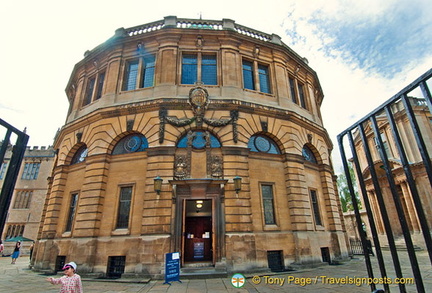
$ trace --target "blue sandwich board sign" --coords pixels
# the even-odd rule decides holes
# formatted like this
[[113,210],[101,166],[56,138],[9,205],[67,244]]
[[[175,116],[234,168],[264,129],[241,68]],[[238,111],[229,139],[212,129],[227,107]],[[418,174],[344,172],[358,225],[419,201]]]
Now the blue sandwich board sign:
[[165,280],[164,284],[168,284],[171,285],[170,282],[175,281],[179,281],[181,284],[180,277],[180,253],[178,252],[175,252],[171,253],[167,253],[165,256]]

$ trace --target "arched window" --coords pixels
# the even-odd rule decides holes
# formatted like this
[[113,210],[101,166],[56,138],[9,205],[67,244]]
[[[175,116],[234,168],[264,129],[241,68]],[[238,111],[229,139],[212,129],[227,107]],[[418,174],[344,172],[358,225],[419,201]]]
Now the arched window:
[[186,148],[190,143],[193,148],[198,149],[202,149],[206,147],[207,145],[212,148],[220,148],[221,144],[217,138],[212,134],[206,131],[196,130],[198,131],[190,131],[186,134],[178,141],[177,146],[179,148]]
[[316,158],[314,154],[311,149],[307,146],[305,145],[302,150],[302,154],[305,160],[316,164],[317,162]]
[[274,154],[281,154],[279,148],[275,142],[270,138],[266,136],[262,135],[255,135],[250,138],[250,139],[248,143],[248,146],[252,152],[258,152]]
[[72,159],[71,164],[71,165],[83,162],[87,156],[88,152],[88,149],[86,145],[83,145],[78,149]]
[[146,138],[141,134],[130,134],[119,141],[114,148],[112,154],[115,155],[128,153],[139,152],[145,151],[148,147],[148,142]]

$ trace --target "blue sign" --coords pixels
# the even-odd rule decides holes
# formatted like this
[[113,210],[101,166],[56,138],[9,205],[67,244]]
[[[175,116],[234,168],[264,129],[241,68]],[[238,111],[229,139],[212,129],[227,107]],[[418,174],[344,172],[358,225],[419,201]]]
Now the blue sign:
[[180,278],[179,280],[180,274],[180,254],[179,252],[175,252],[173,253],[167,253],[165,256],[165,280],[164,284],[168,283],[167,284],[171,285],[170,282],[174,281],[178,281],[181,283]]

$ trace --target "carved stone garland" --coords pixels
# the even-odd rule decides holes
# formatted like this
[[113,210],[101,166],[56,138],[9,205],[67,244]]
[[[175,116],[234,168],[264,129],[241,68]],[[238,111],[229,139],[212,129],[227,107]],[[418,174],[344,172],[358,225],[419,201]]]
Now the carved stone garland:
[[176,117],[169,117],[166,109],[161,109],[159,112],[160,125],[159,130],[159,143],[163,143],[164,139],[165,123],[178,127],[182,127],[196,122],[197,127],[202,127],[203,123],[215,127],[222,127],[232,123],[233,131],[233,139],[236,144],[238,140],[237,122],[238,118],[238,110],[230,110],[230,119],[210,119],[204,118],[204,115],[209,103],[208,94],[207,90],[201,87],[195,87],[190,90],[189,95],[189,102],[192,107],[192,110],[195,116],[191,118],[184,118],[180,119]]
[[[178,127],[182,127],[196,122],[197,127],[202,127],[203,123],[215,127],[223,127],[229,124],[232,124],[233,130],[233,139],[236,144],[238,140],[237,124],[238,118],[238,111],[234,110],[230,111],[230,119],[210,119],[204,118],[204,115],[209,103],[208,94],[207,90],[199,86],[190,90],[189,95],[189,102],[195,117],[178,119],[177,117],[169,117],[166,109],[161,109],[159,112],[160,125],[159,132],[159,142],[163,143],[164,139],[165,123]],[[186,155],[176,155],[174,165],[174,178],[180,180],[190,178],[190,166],[192,143],[195,134],[191,131],[189,131],[187,145],[188,150]],[[206,131],[205,140],[206,140],[207,176],[211,178],[223,178],[223,158],[220,156],[211,154],[210,143],[210,133]]]

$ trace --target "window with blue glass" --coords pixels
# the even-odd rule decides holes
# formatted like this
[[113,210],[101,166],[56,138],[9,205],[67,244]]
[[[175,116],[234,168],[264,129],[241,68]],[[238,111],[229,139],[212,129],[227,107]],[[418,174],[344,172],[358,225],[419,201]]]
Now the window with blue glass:
[[202,81],[204,85],[217,85],[217,64],[216,55],[202,55],[201,72],[201,81]]
[[142,88],[151,87],[154,85],[155,62],[155,55],[151,55],[143,58],[143,69]]
[[259,82],[260,86],[260,91],[266,93],[270,93],[270,88],[269,71],[268,66],[262,65],[258,65]]
[[148,147],[148,142],[146,138],[141,134],[131,134],[121,139],[116,145],[113,150],[112,154],[115,155],[129,153],[140,152],[145,151]]
[[3,162],[2,166],[1,164],[0,173],[0,179],[4,179],[5,178],[5,174],[8,166],[8,162]]
[[181,83],[184,84],[193,84],[197,81],[198,67],[198,61],[197,54],[183,54],[182,59],[182,78]]
[[204,131],[199,130],[197,131],[191,131],[187,134],[186,134],[182,137],[180,139],[177,144],[178,149],[179,148],[185,148],[189,146],[189,145],[196,149],[202,149],[208,146],[208,147],[215,148],[219,148],[221,147],[221,143],[219,141],[214,135]]
[[243,76],[244,88],[246,89],[255,90],[255,86],[253,70],[253,63],[249,61],[245,61],[244,59],[243,64]]
[[134,90],[136,87],[138,75],[138,70],[139,64],[138,60],[133,60],[135,61],[130,61],[126,64],[126,68],[124,81],[123,90],[127,91],[132,90]]
[[316,158],[314,154],[311,149],[307,146],[305,145],[302,150],[302,154],[305,160],[316,164],[317,162]]
[[248,143],[248,149],[249,147],[252,152],[259,152],[273,154],[281,154],[280,150],[276,143],[270,138],[266,136],[262,135],[255,135],[250,138],[250,139]]
[[147,55],[142,58],[128,61],[125,66],[125,74],[123,86],[124,91],[134,90],[138,87],[139,88],[145,88],[154,86],[155,64],[155,55]]
[[[243,78],[243,84],[245,89],[254,90],[265,93],[271,93],[270,81],[269,70],[269,66],[262,64],[260,64],[255,61],[254,62],[246,60],[243,60],[242,64]],[[255,83],[256,79],[259,82]]]
[[217,62],[216,55],[212,54],[207,54],[197,53],[195,54],[192,53],[188,54],[183,54],[182,59],[182,69],[181,84],[194,84],[199,81],[206,85],[217,85]]

